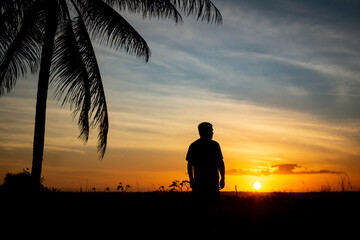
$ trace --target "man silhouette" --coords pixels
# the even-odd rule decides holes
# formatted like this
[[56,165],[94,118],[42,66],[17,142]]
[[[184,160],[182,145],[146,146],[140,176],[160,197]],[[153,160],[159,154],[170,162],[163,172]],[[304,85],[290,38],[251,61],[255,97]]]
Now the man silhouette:
[[[220,199],[219,186],[221,190],[225,185],[225,168],[222,154],[220,146],[217,142],[212,140],[213,134],[213,129],[211,124],[207,122],[202,122],[198,127],[200,138],[190,145],[187,154],[186,159],[188,162],[187,166],[190,183],[195,200],[199,203],[208,202],[214,204],[218,204]],[[219,171],[221,176],[220,185],[219,184]]]

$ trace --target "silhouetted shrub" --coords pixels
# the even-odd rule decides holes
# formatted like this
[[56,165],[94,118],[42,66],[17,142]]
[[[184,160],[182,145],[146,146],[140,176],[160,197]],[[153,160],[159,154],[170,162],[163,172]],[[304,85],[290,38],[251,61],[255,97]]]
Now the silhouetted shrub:
[[169,186],[170,188],[169,192],[184,192],[182,191],[188,192],[190,189],[190,182],[188,180],[184,180],[180,182],[179,180],[174,180],[170,186]]
[[122,183],[123,182],[120,182],[116,189],[116,191],[126,192],[128,189],[133,188],[129,185],[125,185],[125,188]]
[[34,182],[31,174],[28,168],[27,169],[23,169],[23,171],[19,173],[8,173],[5,175],[4,182],[1,188],[3,191],[20,192],[24,192],[45,191],[49,191],[58,192],[59,190],[54,188],[50,188],[44,187],[42,183],[45,179],[41,177],[40,184]]

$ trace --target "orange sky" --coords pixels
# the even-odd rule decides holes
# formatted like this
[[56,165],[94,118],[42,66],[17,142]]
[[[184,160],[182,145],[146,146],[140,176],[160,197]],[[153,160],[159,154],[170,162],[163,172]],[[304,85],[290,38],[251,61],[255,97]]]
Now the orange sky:
[[[144,191],[157,189],[162,185],[166,187],[175,179],[187,180],[185,155],[189,144],[198,138],[197,125],[200,120],[212,122],[214,126],[214,139],[221,144],[226,166],[226,190],[233,191],[236,184],[238,191],[252,191],[254,182],[258,180],[262,183],[262,191],[306,191],[319,190],[327,186],[336,189],[340,186],[338,182],[344,171],[350,178],[352,185],[359,186],[359,165],[351,158],[359,152],[356,142],[345,136],[350,136],[359,129],[359,123],[326,123],[308,114],[258,106],[245,102],[229,100],[223,95],[207,93],[201,90],[191,88],[180,91],[176,89],[166,89],[173,95],[141,95],[125,93],[120,103],[110,103],[110,122],[109,145],[105,158],[101,160],[97,159],[95,131],[86,145],[77,140],[77,126],[69,116],[68,109],[62,109],[51,100],[48,108],[46,141],[43,170],[46,185],[64,189],[74,190],[95,188],[102,189],[109,187],[114,190],[118,183],[130,184],[134,190]],[[1,140],[1,176],[6,172],[15,172],[31,166],[33,113],[32,108],[36,101],[30,99],[21,105],[21,110],[17,109],[17,93],[2,98],[3,111],[2,120],[7,122],[6,129],[13,133],[7,135],[7,141]],[[181,96],[173,92],[182,92]],[[186,96],[197,96],[195,99]],[[171,107],[181,105],[181,108]]]

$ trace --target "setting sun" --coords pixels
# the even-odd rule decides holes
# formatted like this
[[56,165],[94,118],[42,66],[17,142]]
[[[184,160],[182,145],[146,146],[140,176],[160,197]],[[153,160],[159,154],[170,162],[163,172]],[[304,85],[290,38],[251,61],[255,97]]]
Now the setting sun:
[[253,185],[254,189],[259,190],[261,187],[261,183],[257,181],[258,182],[253,183],[255,184]]

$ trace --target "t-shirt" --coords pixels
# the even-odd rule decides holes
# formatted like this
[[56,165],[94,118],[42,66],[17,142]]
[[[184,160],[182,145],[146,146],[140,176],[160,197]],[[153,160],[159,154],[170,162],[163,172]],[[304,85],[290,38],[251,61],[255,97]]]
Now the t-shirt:
[[197,185],[203,187],[216,187],[218,190],[219,184],[219,165],[223,160],[222,152],[221,151],[220,146],[216,141],[205,139],[200,138],[194,142],[190,145],[187,153],[186,160],[190,162],[194,167],[194,179]]

